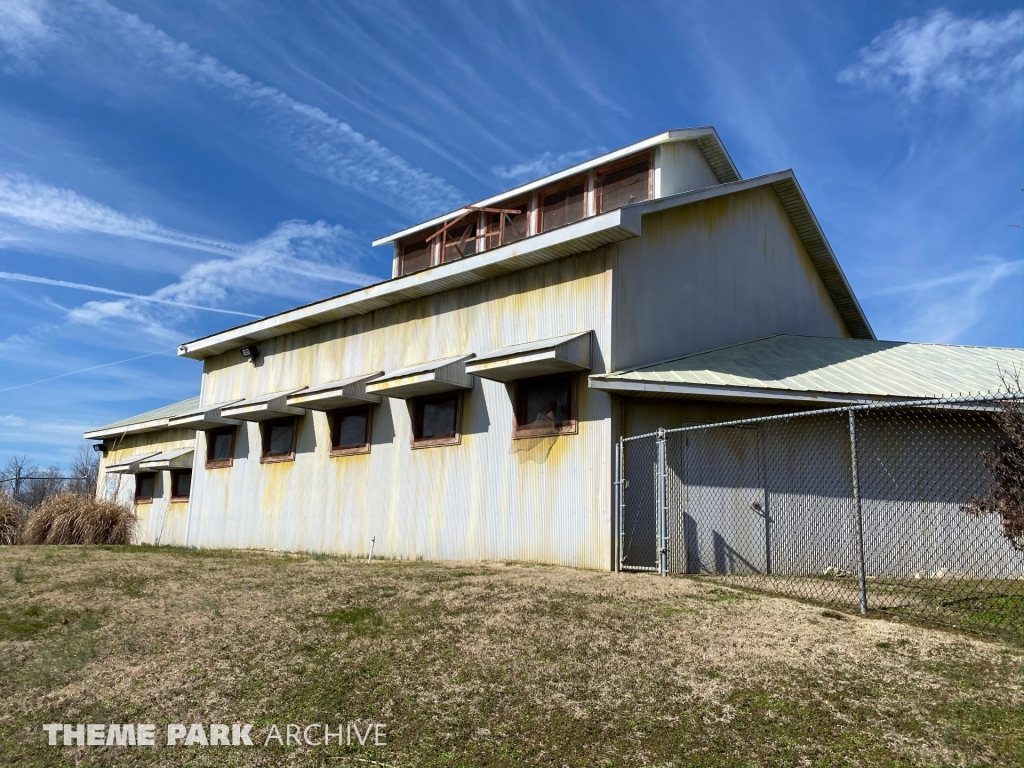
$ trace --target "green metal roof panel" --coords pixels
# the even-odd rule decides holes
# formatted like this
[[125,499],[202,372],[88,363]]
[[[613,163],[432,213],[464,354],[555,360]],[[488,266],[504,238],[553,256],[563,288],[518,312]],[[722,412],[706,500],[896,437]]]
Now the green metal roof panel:
[[174,403],[97,428],[89,432],[103,432],[166,419],[190,413],[198,409],[200,405],[200,397],[196,396],[185,400]]
[[777,335],[628,370],[590,377],[603,382],[629,382],[665,385],[699,385],[732,389],[748,389],[827,393],[886,398],[926,398],[959,394],[995,392],[1000,386],[1000,369],[1024,368],[1024,349],[895,342],[860,339]]

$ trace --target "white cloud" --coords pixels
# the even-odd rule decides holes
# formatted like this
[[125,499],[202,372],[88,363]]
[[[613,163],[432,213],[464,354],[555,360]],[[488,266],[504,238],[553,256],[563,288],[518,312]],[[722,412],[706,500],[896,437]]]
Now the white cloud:
[[[271,140],[307,172],[326,178],[332,183],[356,189],[368,196],[415,217],[427,218],[457,206],[463,196],[447,182],[407,163],[402,157],[317,107],[297,100],[282,91],[227,66],[218,59],[172,37],[154,25],[101,0],[79,0],[55,13],[38,0],[19,0],[33,17],[49,23],[70,42],[62,46],[50,45],[46,53],[55,57],[69,57],[79,76],[91,76],[107,88],[117,89],[130,75],[147,77],[160,93],[166,91],[168,81],[187,82],[249,106],[248,126],[259,126],[271,133]],[[15,56],[14,44],[0,38],[0,45]],[[29,29],[24,22],[17,29]]]
[[208,307],[245,300],[257,295],[302,300],[319,296],[318,290],[323,281],[359,287],[377,281],[376,277],[345,266],[356,260],[360,247],[352,233],[340,226],[318,222],[288,221],[280,224],[269,235],[243,247],[242,253],[229,258],[207,260],[193,265],[176,281],[147,296],[133,296],[114,301],[89,302],[68,312],[68,319],[75,323],[96,326],[127,325],[163,342],[175,339],[181,341],[180,334],[170,327],[181,315],[172,311],[179,308]]
[[547,152],[531,160],[510,166],[501,166],[491,169],[499,178],[525,182],[546,176],[602,154],[607,151],[603,147],[592,150],[580,150],[557,155]]
[[31,71],[37,70],[33,58],[39,46],[52,36],[53,30],[45,24],[42,17],[46,4],[38,0],[4,0],[0,5],[0,61],[4,61],[4,71],[15,71],[25,69]]
[[958,94],[979,89],[986,93],[1001,93],[1011,89],[1018,92],[1024,63],[1024,12],[1014,10],[1005,15],[979,19],[958,17],[945,10],[937,10],[925,16],[902,20],[878,36],[860,52],[858,61],[839,73],[838,80],[849,84],[862,83],[867,87],[899,91],[915,101],[929,90]]
[[[243,248],[236,244],[175,231],[164,227],[145,217],[131,217],[67,189],[47,185],[20,174],[0,174],[0,215],[19,221],[34,227],[61,232],[90,232],[177,246],[190,249],[216,253],[240,252]],[[6,241],[14,238],[2,237]]]

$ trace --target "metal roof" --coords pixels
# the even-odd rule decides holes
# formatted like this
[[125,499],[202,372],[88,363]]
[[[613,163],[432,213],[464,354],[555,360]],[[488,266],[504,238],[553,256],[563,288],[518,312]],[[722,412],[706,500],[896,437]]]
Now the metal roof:
[[808,400],[827,402],[854,400],[923,398],[994,392],[1000,387],[1000,370],[1024,367],[1023,349],[894,342],[862,339],[777,335],[623,371],[591,376],[591,387],[619,392],[668,396]]
[[501,275],[640,236],[643,215],[769,185],[776,191],[803,245],[851,334],[859,338],[874,338],[873,332],[806,200],[792,170],[784,170],[770,174],[632,204],[468,258],[439,265],[276,314],[179,345],[178,356],[201,359],[221,354],[249,343],[279,336],[482,281]]
[[[515,198],[539,188],[607,164],[662,144],[680,141],[694,141],[714,172],[719,183],[733,182],[742,178],[714,128],[710,126],[670,130],[586,161],[471,204],[474,207],[488,207]],[[371,242],[373,246],[387,244],[423,229],[433,227],[464,213],[467,209],[463,207]]]
[[185,415],[199,409],[200,399],[198,396],[174,403],[91,430],[84,433],[85,439],[102,439],[108,437],[114,437],[124,434],[159,430],[167,427],[169,418]]

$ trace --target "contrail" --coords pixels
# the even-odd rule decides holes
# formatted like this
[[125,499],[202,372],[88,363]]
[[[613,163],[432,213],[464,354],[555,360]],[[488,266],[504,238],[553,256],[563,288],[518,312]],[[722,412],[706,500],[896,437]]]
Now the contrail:
[[0,279],[40,284],[86,291],[178,307],[260,319],[261,315],[232,310],[209,307],[162,299],[151,296],[142,295],[79,283],[8,272],[0,272]]
[[73,371],[36,381],[1,389],[0,392],[6,392],[55,380],[61,378],[106,367],[143,359],[165,353],[157,352],[140,356],[98,365]]

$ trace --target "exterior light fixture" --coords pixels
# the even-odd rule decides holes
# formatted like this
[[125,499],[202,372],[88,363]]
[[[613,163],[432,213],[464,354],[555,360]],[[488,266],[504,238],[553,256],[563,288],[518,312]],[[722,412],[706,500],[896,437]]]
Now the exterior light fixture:
[[92,449],[96,452],[98,452],[104,455],[106,454],[106,447],[104,443],[96,443],[92,445]]
[[248,345],[241,348],[240,352],[245,359],[254,363],[259,354],[258,348],[254,345]]

